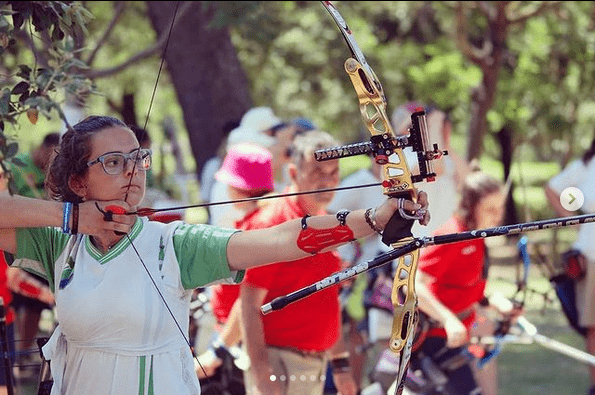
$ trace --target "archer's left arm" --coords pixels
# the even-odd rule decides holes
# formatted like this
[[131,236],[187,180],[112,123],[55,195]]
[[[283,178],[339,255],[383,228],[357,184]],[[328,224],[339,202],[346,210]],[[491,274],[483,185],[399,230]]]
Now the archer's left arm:
[[[232,270],[240,270],[275,262],[289,261],[309,256],[312,252],[307,252],[299,247],[297,241],[302,231],[302,219],[295,219],[270,228],[251,230],[236,233],[230,238],[227,248],[227,259]],[[351,212],[347,215],[345,223],[352,233],[352,237],[348,240],[327,246],[316,252],[322,252],[334,249],[340,245],[353,240],[370,236],[374,233],[372,226],[382,231],[393,215],[398,209],[398,199],[389,198],[380,206],[376,210],[372,210],[368,220],[366,220],[366,210],[359,210]],[[323,215],[306,218],[307,227],[314,229],[330,230],[338,226],[338,219],[333,215]],[[421,209],[428,209],[427,194],[420,192],[417,204],[406,199],[404,203],[404,208],[409,211],[414,212]],[[427,210],[420,222],[423,226],[428,224],[430,217],[429,212]]]

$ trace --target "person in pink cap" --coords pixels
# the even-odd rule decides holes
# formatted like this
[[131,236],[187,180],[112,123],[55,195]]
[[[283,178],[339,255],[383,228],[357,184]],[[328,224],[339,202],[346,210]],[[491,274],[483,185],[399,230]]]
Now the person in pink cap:
[[[196,371],[204,391],[209,392],[204,388],[211,387],[216,390],[225,390],[233,394],[244,394],[243,373],[235,366],[241,362],[232,363],[236,359],[242,360],[242,352],[238,346],[241,338],[239,303],[236,303],[240,289],[239,284],[219,284],[212,287],[210,301],[213,314],[216,320],[215,332],[217,336],[207,351],[200,355],[199,360],[202,368],[198,367]],[[227,185],[227,193],[233,201],[262,196],[274,190],[272,163],[272,154],[266,149],[254,144],[244,143],[235,145],[229,149],[221,167],[214,175],[217,180]],[[236,209],[243,213],[245,217],[235,223],[235,228],[241,228],[241,224],[253,216],[259,209],[258,201],[250,201],[233,203]]]
[[[272,163],[272,154],[266,149],[254,144],[241,144],[231,147],[224,160],[222,167],[216,172],[215,177],[218,181],[227,184],[228,194],[232,200],[238,200],[253,197],[259,197],[274,190],[273,182]],[[233,204],[246,215],[257,207],[257,201],[252,201]]]

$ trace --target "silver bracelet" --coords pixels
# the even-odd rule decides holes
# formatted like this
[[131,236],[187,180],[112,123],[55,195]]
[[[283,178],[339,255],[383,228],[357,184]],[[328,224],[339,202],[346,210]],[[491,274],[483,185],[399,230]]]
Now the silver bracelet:
[[[376,211],[376,208],[368,208],[365,213],[365,219],[368,224],[372,230],[379,234],[382,234],[382,230],[380,230],[377,226],[375,218]],[[372,219],[372,217],[372,211],[374,211],[374,214]]]

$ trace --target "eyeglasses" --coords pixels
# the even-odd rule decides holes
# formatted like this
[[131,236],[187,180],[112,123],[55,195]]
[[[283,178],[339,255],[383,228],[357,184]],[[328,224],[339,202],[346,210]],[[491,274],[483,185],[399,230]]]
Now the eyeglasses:
[[101,163],[105,172],[110,175],[117,175],[122,173],[126,167],[129,160],[135,161],[137,169],[145,171],[150,169],[152,161],[152,152],[148,149],[138,149],[127,154],[115,152],[103,154],[96,159],[87,163],[88,167],[97,163]]

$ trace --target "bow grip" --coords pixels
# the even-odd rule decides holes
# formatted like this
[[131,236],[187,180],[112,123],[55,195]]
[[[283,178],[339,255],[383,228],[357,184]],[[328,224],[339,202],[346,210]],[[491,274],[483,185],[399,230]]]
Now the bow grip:
[[[403,215],[411,216],[402,209],[402,205],[400,205],[398,210],[395,211],[384,229],[382,236],[382,242],[388,246],[390,246],[400,240],[413,237],[412,230],[413,225],[416,219],[412,217],[408,218],[403,217]],[[409,200],[415,202],[417,201],[417,192],[414,188],[409,190],[390,194],[392,198]]]
[[396,242],[404,238],[413,237],[412,232],[412,227],[414,223],[414,220],[411,220],[402,218],[398,210],[393,213],[393,215],[385,227],[382,236],[382,242],[388,246],[390,246]]

